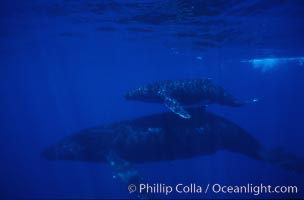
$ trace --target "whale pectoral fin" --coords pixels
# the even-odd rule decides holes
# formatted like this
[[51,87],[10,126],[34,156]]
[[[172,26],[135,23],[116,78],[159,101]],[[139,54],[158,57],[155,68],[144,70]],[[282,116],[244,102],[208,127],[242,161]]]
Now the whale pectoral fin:
[[112,151],[110,151],[106,153],[106,159],[108,163],[111,167],[114,173],[113,178],[116,178],[128,185],[129,194],[134,193],[136,194],[138,199],[157,199],[155,198],[157,197],[152,194],[145,192],[136,192],[136,188],[139,188],[140,184],[144,183],[144,179],[140,176],[139,172],[133,167],[131,163],[123,159],[116,153]]
[[113,177],[116,178],[120,179],[123,182],[127,184],[139,184],[142,180],[142,179],[138,172],[130,163],[123,159],[114,152],[111,151],[107,153],[106,157],[107,161],[111,167],[113,171]]
[[164,100],[164,102],[166,106],[167,107],[173,112],[177,114],[181,117],[187,119],[191,118],[191,116],[180,104],[177,100],[170,97],[165,97]]

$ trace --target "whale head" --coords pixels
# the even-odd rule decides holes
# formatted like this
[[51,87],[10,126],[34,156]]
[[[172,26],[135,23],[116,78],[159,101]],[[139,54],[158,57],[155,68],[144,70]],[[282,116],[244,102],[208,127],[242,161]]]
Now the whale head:
[[42,157],[48,160],[61,160],[82,161],[101,162],[105,162],[105,155],[111,145],[110,140],[111,142],[115,134],[107,128],[101,127],[86,129],[80,132],[71,135],[48,147],[42,151]]
[[126,100],[132,100],[148,102],[156,102],[160,101],[159,95],[156,90],[153,89],[150,85],[146,85],[132,90],[129,90],[124,96]]
[[84,147],[81,144],[74,140],[70,138],[67,138],[47,148],[42,152],[42,156],[48,160],[81,160],[81,157],[84,157],[85,151]]

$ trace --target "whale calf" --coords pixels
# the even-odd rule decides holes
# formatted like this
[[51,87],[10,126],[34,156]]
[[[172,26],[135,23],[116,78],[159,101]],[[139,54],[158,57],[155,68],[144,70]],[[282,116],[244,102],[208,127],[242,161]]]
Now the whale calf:
[[126,100],[135,100],[147,102],[158,103],[164,103],[170,110],[178,115],[183,118],[189,119],[192,116],[182,107],[184,106],[193,105],[203,103],[216,103],[227,106],[238,107],[248,103],[257,101],[257,98],[250,101],[239,101],[220,86],[213,83],[210,79],[206,78],[204,79],[195,79],[173,80],[168,80],[160,81],[145,85],[129,91],[125,95]]
[[50,160],[71,160],[91,162],[104,162],[108,163],[114,167],[116,171],[120,171],[119,174],[136,174],[134,170],[125,163],[131,163],[154,162],[181,159],[186,159],[200,156],[213,154],[221,150],[239,153],[254,159],[268,162],[292,171],[300,172],[304,172],[304,159],[291,153],[282,150],[268,149],[243,129],[234,123],[217,115],[209,113],[198,108],[192,108],[187,110],[192,116],[191,120],[184,120],[171,112],[164,113],[146,116],[131,120],[122,121],[115,123],[98,127],[86,129],[73,134],[50,146],[43,151],[43,156]]

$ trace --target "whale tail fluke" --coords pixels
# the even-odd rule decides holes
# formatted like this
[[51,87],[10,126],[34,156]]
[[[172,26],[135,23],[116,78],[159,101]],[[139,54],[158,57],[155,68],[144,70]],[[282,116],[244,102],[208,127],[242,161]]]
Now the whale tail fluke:
[[230,94],[226,93],[223,93],[223,94],[222,98],[219,99],[219,103],[225,105],[233,107],[240,107],[245,105],[250,104],[256,103],[260,101],[260,98],[255,98],[257,97],[247,100],[240,100],[236,98]]
[[261,100],[258,98],[253,98],[253,99],[245,101],[245,104],[250,104],[259,102]]
[[243,101],[238,101],[234,102],[232,106],[238,107],[243,106],[247,104],[251,104],[259,102],[261,100],[258,98],[254,98],[249,100]]
[[262,152],[261,156],[263,159],[264,160],[276,165],[277,165],[288,170],[300,173],[304,173],[304,158],[298,156],[292,153],[286,151],[281,148],[276,148],[271,150],[265,151]]

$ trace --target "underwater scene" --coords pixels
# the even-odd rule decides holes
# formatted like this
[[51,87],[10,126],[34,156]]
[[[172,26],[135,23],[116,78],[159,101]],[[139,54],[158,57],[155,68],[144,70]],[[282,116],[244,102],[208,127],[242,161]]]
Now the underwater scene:
[[1,0],[0,5],[0,105],[0,199],[304,199],[304,36],[304,0],[26,0]]

